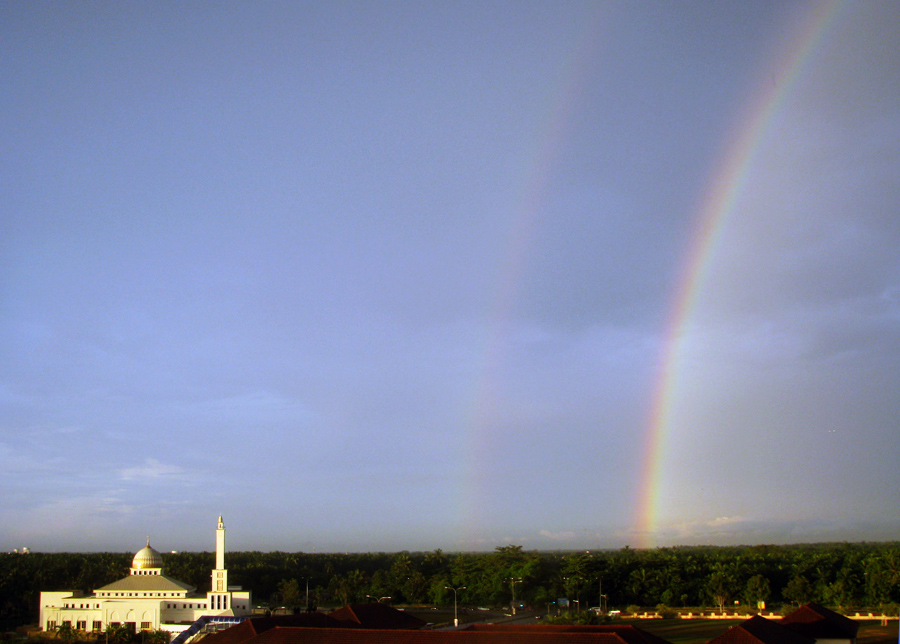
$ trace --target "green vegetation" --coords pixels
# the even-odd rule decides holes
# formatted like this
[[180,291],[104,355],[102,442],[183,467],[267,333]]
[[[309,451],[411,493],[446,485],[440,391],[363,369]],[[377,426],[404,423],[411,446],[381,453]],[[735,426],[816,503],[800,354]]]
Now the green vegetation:
[[[594,605],[619,610],[631,605],[650,612],[661,606],[667,616],[684,607],[735,610],[735,601],[746,614],[763,600],[769,610],[813,600],[844,612],[864,607],[877,611],[895,611],[900,598],[900,543],[864,543],[779,546],[718,547],[684,547],[635,550],[628,548],[612,551],[538,553],[512,544],[488,553],[409,553],[316,554],[277,552],[234,552],[227,555],[230,581],[253,591],[256,604],[302,610],[306,606],[308,586],[311,606],[329,606],[385,598],[395,605],[453,605],[452,588],[459,588],[460,606],[509,607],[515,590],[516,602],[542,612],[558,612],[558,598],[568,598],[571,611],[578,613]],[[126,575],[134,553],[35,553],[0,555],[0,629],[37,622],[39,592],[43,590],[80,590],[89,592]],[[207,552],[164,555],[166,574],[206,591],[215,555]]]

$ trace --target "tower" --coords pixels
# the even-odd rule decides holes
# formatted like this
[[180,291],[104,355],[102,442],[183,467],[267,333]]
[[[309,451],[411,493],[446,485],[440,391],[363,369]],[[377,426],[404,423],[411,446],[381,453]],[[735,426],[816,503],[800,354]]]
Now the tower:
[[231,608],[230,595],[228,591],[227,572],[224,561],[225,551],[225,529],[222,516],[220,514],[216,532],[216,556],[215,567],[212,572],[211,591],[209,595],[209,609],[212,611],[223,611]]

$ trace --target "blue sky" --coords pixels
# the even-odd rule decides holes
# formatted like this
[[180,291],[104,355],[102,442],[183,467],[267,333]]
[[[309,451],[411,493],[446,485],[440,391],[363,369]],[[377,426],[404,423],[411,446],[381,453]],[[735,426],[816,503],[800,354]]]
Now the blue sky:
[[[212,549],[216,517],[224,514],[231,548],[270,550],[479,550],[514,543],[533,548],[896,539],[900,408],[900,77],[900,8],[893,2],[790,3],[572,2],[459,3],[3,3],[0,9],[0,488],[0,549],[136,551],[147,534],[161,550]],[[653,535],[638,534],[641,478],[655,387],[681,273],[709,186],[721,172],[753,104],[782,80],[777,72],[809,23],[825,12],[832,16],[764,129],[719,235],[684,330],[661,469],[661,504]]]

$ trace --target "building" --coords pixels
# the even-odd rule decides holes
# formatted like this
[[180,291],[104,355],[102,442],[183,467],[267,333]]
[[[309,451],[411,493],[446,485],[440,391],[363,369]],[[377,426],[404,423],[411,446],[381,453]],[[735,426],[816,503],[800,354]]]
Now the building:
[[128,576],[102,587],[87,595],[81,592],[42,592],[40,599],[40,626],[48,632],[65,623],[79,631],[102,632],[109,626],[125,626],[135,632],[160,629],[179,634],[203,616],[234,616],[249,615],[252,609],[250,592],[229,585],[225,563],[225,529],[223,520],[220,515],[216,531],[216,548],[215,567],[211,572],[211,584],[209,592],[199,593],[195,587],[163,575],[163,562],[161,554],[151,547],[148,538],[146,546],[136,553]]
[[816,644],[814,639],[787,629],[778,622],[757,615],[730,628],[724,633],[711,640],[707,644]]
[[320,613],[262,618],[252,618],[204,639],[204,644],[669,644],[669,642],[631,625],[583,626],[571,625],[470,625],[463,628],[444,630],[429,630],[424,623],[384,604],[364,604],[344,607],[326,615]]
[[855,644],[859,627],[858,623],[845,616],[830,610],[816,603],[807,603],[780,620],[781,625],[798,633],[814,639],[817,644]]
[[808,603],[778,621],[766,619],[760,616],[756,616],[734,626],[724,633],[711,640],[708,644],[856,644],[858,626],[853,620],[814,603]]

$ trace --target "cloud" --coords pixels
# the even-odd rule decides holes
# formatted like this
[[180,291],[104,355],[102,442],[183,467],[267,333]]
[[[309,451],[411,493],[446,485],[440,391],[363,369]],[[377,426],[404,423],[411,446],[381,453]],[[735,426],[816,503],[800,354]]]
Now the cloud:
[[745,518],[740,516],[736,516],[734,517],[718,517],[710,521],[705,524],[711,527],[717,527],[747,522]]
[[[23,512],[15,508],[0,508],[0,520],[6,527],[4,539],[18,541],[27,546],[38,549],[84,547],[90,540],[84,526],[89,525],[99,532],[114,532],[124,525],[123,521],[134,512],[134,508],[124,501],[124,490],[105,490],[83,495],[67,496],[63,494],[37,501]],[[66,538],[68,542],[55,542],[59,538]],[[48,526],[54,529],[48,531]],[[36,538],[41,542],[35,543]]]
[[167,481],[183,481],[189,478],[185,469],[178,466],[164,463],[152,458],[146,458],[143,464],[136,467],[123,469],[118,471],[121,480],[126,481],[133,481],[141,483],[157,483]]
[[551,540],[558,541],[570,541],[574,539],[576,535],[574,531],[569,531],[553,532],[546,530],[541,530],[540,533],[541,536]]

